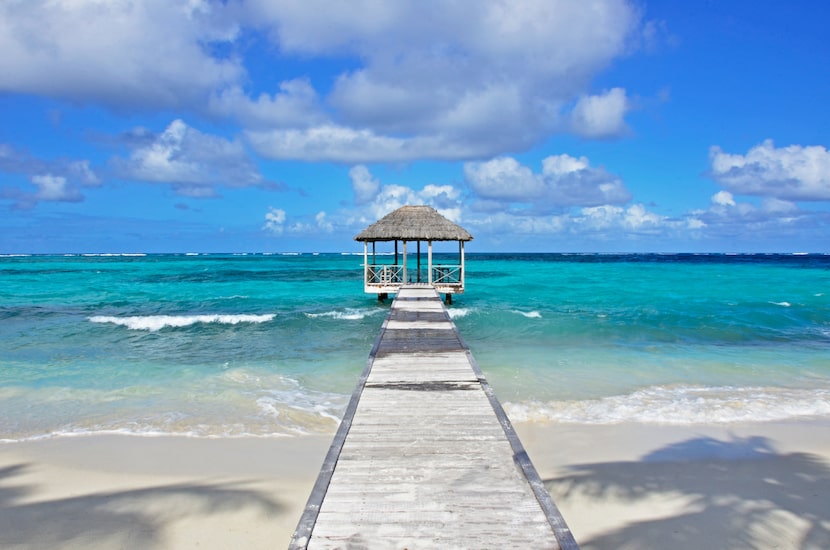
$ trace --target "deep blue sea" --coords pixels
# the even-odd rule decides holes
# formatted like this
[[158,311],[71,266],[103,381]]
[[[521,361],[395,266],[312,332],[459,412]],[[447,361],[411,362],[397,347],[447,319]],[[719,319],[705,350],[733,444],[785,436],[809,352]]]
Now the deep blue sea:
[[[303,254],[299,255],[140,255],[0,256],[0,440],[9,441],[93,433],[178,434],[197,436],[272,436],[334,431],[390,306],[362,292],[362,254]],[[449,312],[512,419],[564,423],[615,423],[629,421],[668,424],[752,422],[800,418],[830,419],[830,255],[663,255],[467,254],[467,293],[456,297]]]

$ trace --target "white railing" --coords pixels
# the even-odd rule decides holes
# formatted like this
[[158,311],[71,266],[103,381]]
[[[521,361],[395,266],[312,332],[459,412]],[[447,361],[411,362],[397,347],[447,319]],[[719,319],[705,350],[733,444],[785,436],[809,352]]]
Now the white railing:
[[436,286],[463,286],[462,268],[458,265],[441,265],[432,267],[432,284]]
[[[406,276],[409,280],[405,280],[403,265],[398,265],[366,264],[365,282],[367,287],[380,287],[399,286],[403,284],[419,282],[428,285],[426,270],[422,270],[420,276],[416,269],[407,270]],[[436,287],[447,287],[464,288],[462,265],[434,265],[432,269],[431,284]]]
[[366,265],[366,283],[370,285],[394,285],[403,283],[403,266],[399,265]]

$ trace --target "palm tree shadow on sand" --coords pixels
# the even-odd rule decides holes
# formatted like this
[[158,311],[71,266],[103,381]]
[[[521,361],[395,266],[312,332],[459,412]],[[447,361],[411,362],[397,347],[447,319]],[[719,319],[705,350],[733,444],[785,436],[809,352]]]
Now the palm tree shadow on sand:
[[20,464],[0,469],[0,548],[72,548],[95,547],[122,548],[166,548],[165,534],[167,527],[174,522],[248,508],[261,513],[265,522],[284,507],[259,491],[245,488],[245,482],[233,483],[177,484],[113,492],[101,492],[52,500],[32,501],[28,497],[34,494],[34,487],[19,484],[14,478],[25,474],[31,466]]
[[830,548],[830,465],[815,455],[804,453],[779,454],[768,439],[761,437],[735,438],[725,441],[702,436],[668,446],[648,454],[638,461],[588,464],[571,467],[568,475],[544,481],[555,500],[578,496],[597,501],[611,499],[634,506],[655,495],[679,496],[686,504],[681,512],[650,520],[630,522],[619,528],[579,542],[583,549],[697,549],[708,546],[705,541],[718,541],[711,547],[737,549],[796,548],[817,550]]

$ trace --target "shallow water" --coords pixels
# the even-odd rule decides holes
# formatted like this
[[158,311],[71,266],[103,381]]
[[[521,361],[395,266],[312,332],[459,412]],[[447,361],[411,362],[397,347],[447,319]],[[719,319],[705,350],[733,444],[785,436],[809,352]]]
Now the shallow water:
[[[209,436],[282,435],[334,430],[389,307],[362,293],[361,255],[283,255],[34,256],[0,258],[0,439],[12,440],[93,432],[115,432]],[[455,298],[450,314],[512,418],[581,423],[612,423],[627,420],[675,424],[757,421],[830,415],[830,256],[756,255],[467,255],[467,293]]]

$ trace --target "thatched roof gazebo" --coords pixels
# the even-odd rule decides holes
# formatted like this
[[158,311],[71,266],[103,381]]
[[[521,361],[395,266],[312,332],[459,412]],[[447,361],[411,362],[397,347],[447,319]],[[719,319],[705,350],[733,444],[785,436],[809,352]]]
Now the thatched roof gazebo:
[[[404,206],[387,215],[355,236],[355,240],[364,242],[364,288],[366,293],[376,293],[381,301],[391,293],[396,293],[403,284],[424,284],[435,287],[438,292],[446,294],[446,300],[450,304],[452,294],[464,293],[464,243],[473,239],[472,235],[463,228],[443,216],[430,206]],[[459,259],[457,264],[447,265],[433,265],[433,245],[434,241],[454,241],[459,243]],[[377,263],[376,242],[394,242],[394,264]],[[415,270],[409,269],[407,263],[407,242],[417,242],[417,266]],[[421,241],[428,242],[428,265],[425,277],[421,269]],[[399,265],[398,242],[403,242],[403,262]],[[369,243],[373,243],[371,262],[369,256]]]

